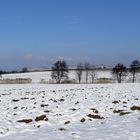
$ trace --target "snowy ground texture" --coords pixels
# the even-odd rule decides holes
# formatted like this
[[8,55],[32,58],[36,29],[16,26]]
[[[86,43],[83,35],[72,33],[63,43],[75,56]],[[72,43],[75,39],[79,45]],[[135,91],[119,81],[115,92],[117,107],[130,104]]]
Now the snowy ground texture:
[[115,84],[93,85],[53,85],[38,84],[22,85],[0,85],[0,140],[65,140],[79,139],[82,140],[140,140],[140,84]]

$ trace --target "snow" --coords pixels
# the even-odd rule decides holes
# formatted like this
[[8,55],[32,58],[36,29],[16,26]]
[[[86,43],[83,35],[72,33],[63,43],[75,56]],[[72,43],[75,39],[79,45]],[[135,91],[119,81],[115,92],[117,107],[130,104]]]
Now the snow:
[[2,75],[3,80],[4,79],[8,79],[23,78],[28,78],[32,79],[32,82],[35,83],[40,83],[41,81],[41,79],[46,79],[44,80],[49,81],[50,78],[51,80],[50,73],[51,72],[30,72],[28,73],[22,73],[12,74],[8,74]]
[[[41,83],[41,81],[44,81],[46,83],[51,83],[53,82],[51,78],[51,71],[47,71],[43,72],[34,72],[24,73],[10,74],[6,74],[2,75],[2,79],[8,79],[23,78],[28,78],[32,79],[32,83]],[[96,74],[95,79],[103,78],[114,79],[114,78],[111,71],[109,70],[99,70],[95,72],[97,73]],[[74,71],[70,71],[68,75],[68,76],[70,80],[74,80],[78,81],[77,80],[76,72]],[[128,74],[125,78],[124,77],[122,82],[124,82],[131,83],[132,81],[132,74],[128,73]],[[84,72],[83,71],[82,79],[82,83],[85,83],[85,79],[87,79],[85,77],[86,73]],[[136,76],[136,82],[140,83],[138,82],[140,82],[139,78],[140,80],[140,76],[138,73]],[[91,78],[89,74],[89,83],[91,83]]]
[[[70,140],[74,139],[87,140],[140,140],[140,111],[132,111],[130,108],[135,105],[136,106],[140,106],[140,83],[132,84],[128,83],[118,84],[114,84],[88,84],[90,85],[83,84],[79,85],[79,84],[72,85],[64,84],[60,85],[54,84],[35,84],[13,85],[0,85],[0,140],[26,140],[24,139],[33,140]],[[43,121],[35,121],[36,117],[40,116],[45,114],[49,121],[41,120]],[[24,119],[32,119],[32,122],[26,123],[16,122]],[[89,114],[93,115],[97,115],[104,118],[102,119],[97,119],[89,117]],[[114,113],[115,110],[123,110],[123,114],[124,112],[129,114],[120,115],[120,113]],[[37,80],[40,79],[35,75],[31,75]],[[97,109],[98,113],[93,111],[93,109]],[[84,117],[85,121],[81,122]],[[115,101],[117,103],[112,103]]]
[[[12,74],[8,74],[2,75],[3,80],[4,79],[8,79],[23,78],[28,78],[32,79],[32,82],[35,83],[40,83],[42,79],[47,82],[52,81],[51,78],[51,72],[49,71],[45,71],[47,72],[36,72],[22,73]],[[96,78],[112,78],[112,76],[111,71],[107,70],[108,71],[98,70],[100,71],[96,72]],[[77,80],[76,72],[74,71],[70,71],[68,75],[70,80],[74,80],[73,79]],[[85,82],[85,72],[83,72],[82,78],[82,82]],[[91,81],[90,75],[89,77],[89,81]]]

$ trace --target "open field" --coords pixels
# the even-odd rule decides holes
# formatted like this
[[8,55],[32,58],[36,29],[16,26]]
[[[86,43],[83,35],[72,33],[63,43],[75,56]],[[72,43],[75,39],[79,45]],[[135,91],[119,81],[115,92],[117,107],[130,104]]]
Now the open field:
[[0,140],[26,140],[24,139],[33,140],[69,140],[73,139],[88,140],[140,140],[140,84],[138,83],[136,84],[116,84],[82,85],[57,85],[35,84],[13,85],[0,85]]
[[[41,81],[44,81],[46,83],[51,83],[51,82],[55,83],[57,81],[52,81],[51,75],[51,71],[47,71],[45,72],[33,72],[25,73],[9,74],[4,74],[2,75],[2,79],[12,79],[21,78],[28,79],[32,79],[32,83],[41,83]],[[116,82],[117,82],[113,76],[111,71],[109,70],[98,70],[95,75],[96,75],[94,80],[96,81],[98,79],[102,78],[113,79],[115,83]],[[76,72],[76,71],[71,70],[68,74],[69,80],[73,80],[77,82],[78,83]],[[132,81],[132,74],[128,73],[126,77],[125,78],[124,77],[122,82],[125,83],[131,83]],[[83,73],[81,82],[84,83],[85,83],[85,77],[86,73],[84,71]],[[136,77],[136,82],[140,83],[140,74],[137,74]],[[91,82],[91,77],[89,74],[88,81],[90,84]]]
[[[40,83],[41,81],[42,80],[43,80],[47,83],[52,82],[51,73],[51,71],[47,71],[45,72],[36,72],[22,73],[12,74],[8,74],[2,75],[3,80],[4,79],[8,79],[23,78],[28,78],[32,79],[32,83]],[[103,78],[101,77],[107,78],[111,78],[112,76],[111,71],[98,71],[97,75],[96,73],[96,78]],[[72,70],[72,72],[71,70],[68,74],[69,79],[72,80],[76,80],[77,82],[77,77],[76,72]],[[85,82],[85,72],[83,72],[82,78],[82,82]],[[90,75],[89,77],[89,83],[91,80]]]
[[140,0],[0,0],[0,140],[140,140]]

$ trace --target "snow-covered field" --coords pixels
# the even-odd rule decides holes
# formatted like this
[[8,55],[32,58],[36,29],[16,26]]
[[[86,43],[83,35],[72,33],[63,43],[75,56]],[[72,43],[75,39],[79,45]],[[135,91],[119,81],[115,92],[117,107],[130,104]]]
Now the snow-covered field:
[[140,140],[140,84],[138,83],[136,84],[111,84],[77,85],[79,84],[71,85],[63,85],[37,84],[11,85],[0,85],[0,140],[65,140],[79,139],[82,140]]
[[[34,72],[24,73],[10,74],[6,74],[2,75],[2,79],[8,79],[23,78],[28,78],[32,79],[32,83],[41,83],[41,81],[43,81],[47,83],[51,83],[56,81],[52,81],[51,74],[51,72],[49,71],[45,71],[47,72]],[[95,80],[101,78],[107,78],[111,79],[110,78],[114,79],[114,78],[111,71],[109,70],[100,70],[96,71],[96,73]],[[131,83],[132,81],[132,74],[128,73],[128,74],[125,78],[124,77],[122,82],[125,83]],[[77,76],[75,71],[70,71],[68,75],[69,79],[72,80],[76,80],[78,82],[77,80]],[[85,83],[85,78],[86,80],[85,76],[86,74],[87,73],[83,72],[82,79],[82,81],[80,82]],[[140,74],[137,74],[136,77],[136,82],[140,83]],[[91,77],[89,74],[89,83],[91,83]]]
[[[36,72],[22,73],[12,74],[8,74],[2,75],[3,80],[4,79],[8,79],[23,78],[28,78],[32,79],[32,83],[40,83],[42,79],[43,80],[46,82],[48,82],[52,81],[51,76],[51,72],[49,71],[45,71],[47,72]],[[112,76],[111,71],[98,71],[96,74],[96,78],[112,78]],[[77,76],[75,71],[70,71],[68,75],[69,79],[72,80],[74,79],[77,80]],[[85,82],[85,72],[83,72],[82,78],[82,82]],[[90,75],[89,77],[89,81],[91,81]]]

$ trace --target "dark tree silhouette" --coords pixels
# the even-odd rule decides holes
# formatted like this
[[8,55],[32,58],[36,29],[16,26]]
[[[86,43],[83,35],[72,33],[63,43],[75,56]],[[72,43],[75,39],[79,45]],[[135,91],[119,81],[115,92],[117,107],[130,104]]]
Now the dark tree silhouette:
[[112,70],[113,76],[114,74],[117,79],[118,83],[121,83],[122,81],[122,79],[125,75],[126,77],[127,69],[123,64],[118,63]]
[[2,77],[3,71],[0,70],[0,79]]
[[85,63],[85,68],[86,80],[86,85],[88,82],[90,69],[90,64],[89,63]]
[[25,73],[28,72],[28,68],[24,67],[24,69],[23,67],[21,72]]
[[52,79],[55,79],[57,83],[61,83],[61,80],[65,78],[68,78],[68,67],[65,61],[62,61],[60,60],[55,63],[54,64],[52,68],[52,74],[51,75]]
[[93,84],[95,79],[97,75],[97,70],[96,72],[95,66],[92,66],[91,65],[89,74],[91,78],[91,83]]
[[132,73],[132,81],[134,84],[136,77],[136,73],[140,72],[140,62],[137,60],[136,60],[132,61],[132,62],[129,69],[130,73]]
[[79,84],[80,84],[82,79],[83,69],[84,68],[83,64],[78,64],[76,69],[76,73],[78,80]]

